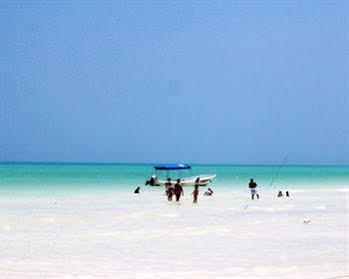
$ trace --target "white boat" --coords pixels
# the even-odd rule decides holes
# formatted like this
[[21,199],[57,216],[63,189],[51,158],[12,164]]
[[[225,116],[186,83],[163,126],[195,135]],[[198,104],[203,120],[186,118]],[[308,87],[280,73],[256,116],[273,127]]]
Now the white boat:
[[[199,178],[199,185],[201,186],[205,186],[212,182],[215,179],[216,175],[214,174],[201,174],[203,175],[199,175],[187,177],[179,177],[181,185],[184,186],[191,186],[195,185],[195,181]],[[167,172],[167,176],[165,177],[170,177],[169,172],[169,171],[174,170],[191,170],[191,166],[186,164],[168,164],[164,165],[159,165],[154,167],[157,173],[158,170],[163,170]],[[157,175],[152,175],[146,182],[145,185],[154,186],[165,186],[167,179],[159,179]],[[177,182],[177,179],[170,179],[171,183],[174,184]]]

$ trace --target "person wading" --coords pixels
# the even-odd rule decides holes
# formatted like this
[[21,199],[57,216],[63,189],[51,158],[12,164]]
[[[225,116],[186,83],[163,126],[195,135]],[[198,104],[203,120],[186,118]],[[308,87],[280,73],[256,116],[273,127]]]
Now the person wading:
[[166,190],[166,194],[168,201],[172,201],[173,193],[173,188],[172,183],[170,178],[167,178],[167,180],[165,184]]
[[251,178],[250,180],[249,187],[251,191],[251,199],[254,200],[254,199],[255,194],[258,200],[259,198],[259,194],[258,194],[256,189],[257,185],[257,183]]
[[199,184],[200,178],[198,177],[195,182],[194,189],[193,193],[192,191],[193,199],[193,203],[197,203],[197,201],[199,193]]
[[176,198],[177,203],[180,199],[180,196],[185,194],[184,193],[184,192],[182,187],[180,183],[180,179],[177,179],[177,183],[175,184],[174,191]]

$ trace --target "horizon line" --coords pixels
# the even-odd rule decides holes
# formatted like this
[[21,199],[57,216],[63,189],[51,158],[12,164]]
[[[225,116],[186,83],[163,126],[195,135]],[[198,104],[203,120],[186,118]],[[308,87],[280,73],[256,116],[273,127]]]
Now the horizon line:
[[[152,165],[163,164],[160,162],[115,162],[91,161],[86,162],[76,161],[0,161],[0,164],[52,164],[81,165]],[[282,164],[272,163],[262,163],[258,164],[246,163],[220,163],[214,162],[216,163],[186,163],[192,165],[200,165],[204,166],[209,165],[244,166],[279,166]],[[343,164],[284,164],[284,166],[298,167],[349,167],[349,165]],[[179,162],[174,162],[177,163]]]

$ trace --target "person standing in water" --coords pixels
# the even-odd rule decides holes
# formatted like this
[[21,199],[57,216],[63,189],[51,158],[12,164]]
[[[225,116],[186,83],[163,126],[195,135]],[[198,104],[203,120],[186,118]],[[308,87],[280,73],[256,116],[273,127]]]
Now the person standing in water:
[[172,182],[168,189],[168,201],[172,201],[172,198],[174,194],[174,185],[173,187]]
[[254,200],[254,199],[255,194],[258,200],[259,198],[259,194],[258,194],[256,189],[257,185],[257,183],[251,178],[250,180],[249,187],[251,191],[251,199]]
[[182,187],[180,183],[180,179],[177,179],[177,182],[174,187],[174,193],[176,197],[176,198],[177,203],[180,199],[180,196],[185,194],[184,193],[184,192]]
[[197,201],[199,193],[199,185],[200,177],[198,177],[195,182],[194,189],[193,193],[192,191],[193,199],[193,203],[197,203]]
[[172,201],[173,192],[173,188],[172,183],[170,178],[167,178],[167,180],[165,184],[166,190],[166,195],[168,199],[168,201]]

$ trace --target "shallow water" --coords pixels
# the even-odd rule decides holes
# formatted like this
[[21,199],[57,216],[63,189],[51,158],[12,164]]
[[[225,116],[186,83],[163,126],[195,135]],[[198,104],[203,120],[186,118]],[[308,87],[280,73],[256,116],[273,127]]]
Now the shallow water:
[[[333,178],[334,183],[317,187],[313,184],[307,185],[304,178],[300,184],[294,183],[284,187],[267,187],[268,177],[276,168],[255,170],[259,185],[260,200],[251,201],[245,181],[249,176],[242,171],[245,167],[218,166],[222,173],[212,186],[215,192],[213,197],[202,197],[205,188],[200,189],[199,203],[193,206],[191,192],[193,187],[184,188],[185,193],[180,203],[166,201],[163,188],[142,187],[139,195],[133,194],[134,185],[143,181],[143,175],[151,171],[151,166],[99,166],[91,173],[93,166],[39,166],[18,166],[2,166],[2,179],[0,201],[0,260],[0,270],[1,278],[217,278],[325,278],[348,275],[349,227],[349,188],[342,179],[347,176],[346,169],[327,171],[327,175]],[[276,198],[276,191],[280,188],[290,190],[291,198]],[[243,182],[229,184],[236,169]],[[293,169],[294,172],[317,173],[312,170]],[[291,179],[289,175],[280,173],[280,179]],[[209,166],[194,168],[206,172]],[[126,169],[128,174],[123,177],[121,169]]]
[[[83,190],[107,188],[110,189],[128,189],[137,185],[144,185],[145,179],[154,174],[153,165],[107,164],[33,164],[0,164],[0,191],[11,193],[11,191],[39,191],[43,192],[52,191]],[[305,188],[314,187],[318,188],[339,187],[345,187],[349,185],[349,167],[301,166],[283,166],[280,170],[272,186],[270,186],[272,179],[278,171],[279,166],[248,166],[226,165],[194,165],[191,171],[173,171],[168,174],[173,178],[210,173],[217,173],[217,178],[212,186],[217,187],[226,187],[243,190],[251,177],[255,178],[259,186],[268,189],[272,189],[280,187],[295,188]],[[158,172],[159,177],[167,177],[167,172]]]
[[[261,200],[250,201],[248,196],[238,191],[225,189],[211,197],[200,196],[198,205],[191,204],[190,190],[186,188],[185,195],[180,203],[167,202],[161,189],[142,189],[141,195],[135,195],[126,191],[110,190],[83,194],[76,192],[59,196],[20,195],[0,198],[1,209],[1,271],[4,278],[152,278],[156,276],[171,278],[179,276],[186,278],[324,278],[332,276],[341,276],[348,273],[348,191],[340,190],[320,190],[315,192],[310,190],[291,192],[291,198],[276,199],[271,191],[261,192]],[[302,222],[311,220],[307,225]]]

